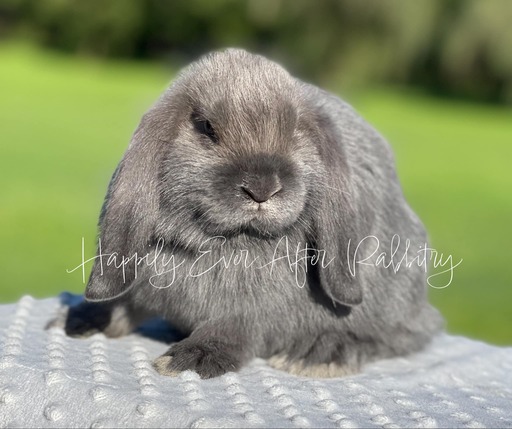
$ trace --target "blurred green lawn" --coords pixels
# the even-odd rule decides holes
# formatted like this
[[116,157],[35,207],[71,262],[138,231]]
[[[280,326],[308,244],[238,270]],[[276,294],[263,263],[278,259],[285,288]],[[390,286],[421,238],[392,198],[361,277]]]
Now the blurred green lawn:
[[[129,139],[141,116],[169,82],[172,72],[154,64],[126,62],[98,62],[34,50],[26,45],[0,45],[0,230],[2,279],[0,285],[0,302],[13,301],[25,293],[40,297],[55,295],[64,290],[80,292],[84,289],[80,272],[66,273],[66,269],[77,266],[81,259],[81,238],[85,237],[85,257],[93,257],[97,218],[109,178],[128,143]],[[512,109],[433,98],[416,92],[381,87],[352,95],[351,102],[395,147],[399,173],[407,198],[426,224],[435,248],[464,262],[455,271],[453,283],[445,289],[430,291],[431,299],[447,318],[449,331],[503,344],[512,344],[512,275],[509,247],[512,216]]]

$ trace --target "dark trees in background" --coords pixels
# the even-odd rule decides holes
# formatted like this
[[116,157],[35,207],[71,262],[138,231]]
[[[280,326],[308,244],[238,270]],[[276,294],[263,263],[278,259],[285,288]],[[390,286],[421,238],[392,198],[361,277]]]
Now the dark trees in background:
[[512,102],[512,1],[505,0],[200,0],[3,0],[0,4],[0,38],[21,34],[31,36],[42,44],[68,52],[108,57],[161,58],[177,63],[187,62],[206,51],[227,46],[239,46],[268,55],[287,64],[295,74],[331,87],[359,85],[374,81],[412,84],[440,92],[484,100]]

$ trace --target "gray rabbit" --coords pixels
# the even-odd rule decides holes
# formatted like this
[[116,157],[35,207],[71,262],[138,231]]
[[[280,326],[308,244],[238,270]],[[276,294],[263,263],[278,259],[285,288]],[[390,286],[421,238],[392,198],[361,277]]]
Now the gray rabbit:
[[98,250],[85,294],[87,301],[67,312],[66,333],[76,337],[100,331],[111,337],[126,335],[146,319],[157,315],[169,321],[187,337],[171,345],[167,353],[153,361],[155,369],[163,375],[174,375],[186,370],[196,371],[203,379],[238,370],[254,357],[266,358],[275,367],[303,376],[331,377],[355,373],[368,361],[418,352],[444,325],[438,312],[429,305],[426,292],[427,238],[423,225],[405,201],[396,174],[392,152],[386,141],[347,104],[329,93],[291,77],[279,64],[235,48],[207,55],[186,68],[144,116],[112,178],[100,216]]

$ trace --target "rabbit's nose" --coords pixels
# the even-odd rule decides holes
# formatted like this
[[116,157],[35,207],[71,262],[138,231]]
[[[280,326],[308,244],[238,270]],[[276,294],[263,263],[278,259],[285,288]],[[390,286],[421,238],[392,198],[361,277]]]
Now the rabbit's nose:
[[277,194],[282,188],[280,181],[277,177],[273,177],[269,180],[261,180],[254,183],[246,184],[241,186],[242,191],[246,194],[253,200],[258,203],[262,203],[268,200],[273,196]]

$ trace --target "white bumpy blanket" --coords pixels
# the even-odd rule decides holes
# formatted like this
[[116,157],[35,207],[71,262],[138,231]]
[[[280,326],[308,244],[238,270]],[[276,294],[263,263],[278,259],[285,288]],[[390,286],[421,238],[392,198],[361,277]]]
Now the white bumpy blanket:
[[270,368],[264,360],[256,360],[238,373],[229,373],[213,380],[200,380],[194,372],[185,372],[175,379],[158,375],[152,368],[151,360],[166,351],[166,343],[149,337],[165,337],[155,324],[144,332],[119,339],[107,339],[100,333],[88,339],[73,339],[66,336],[61,328],[44,329],[47,322],[53,318],[74,298],[64,294],[60,299],[35,300],[26,296],[16,304],[0,306],[0,427],[366,427],[512,427],[512,348],[499,348],[464,338],[442,335],[424,352],[409,357],[383,361],[367,366],[362,374],[341,379],[308,379],[295,377]]

